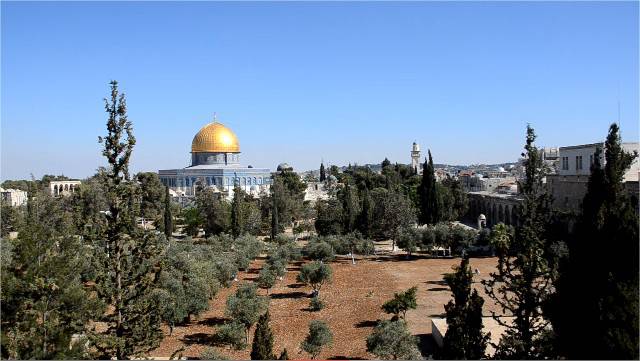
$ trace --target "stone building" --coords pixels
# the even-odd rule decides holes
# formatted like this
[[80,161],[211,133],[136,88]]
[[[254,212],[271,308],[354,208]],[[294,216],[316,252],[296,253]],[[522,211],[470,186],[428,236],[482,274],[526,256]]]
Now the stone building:
[[486,216],[486,226],[491,227],[499,223],[503,223],[509,225],[518,225],[518,207],[520,207],[523,201],[522,197],[516,193],[501,193],[485,191],[468,192],[469,208],[467,218],[475,221],[481,215]]
[[14,207],[19,206],[25,205],[27,202],[27,192],[22,190],[16,189],[6,189],[0,188],[0,196],[3,201]]
[[81,185],[81,181],[77,180],[58,180],[49,182],[49,190],[51,195],[56,196],[64,196],[69,195],[76,192]]
[[202,127],[193,138],[191,150],[191,163],[189,167],[179,169],[159,170],[159,177],[162,183],[169,187],[179,197],[191,197],[195,196],[197,184],[210,188],[222,197],[229,199],[233,198],[233,190],[236,185],[249,194],[257,197],[261,192],[268,191],[271,183],[271,174],[268,168],[254,168],[250,166],[245,167],[240,165],[240,146],[237,136],[228,128],[214,119],[214,121]]
[[[579,211],[582,205],[582,202],[587,190],[587,184],[591,172],[590,168],[594,161],[595,152],[599,146],[602,150],[600,162],[604,167],[605,162],[604,153],[604,142],[597,143],[563,147],[559,147],[558,166],[556,174],[551,174],[547,176],[547,184],[553,197],[553,207],[560,210],[571,211]],[[631,166],[624,175],[625,186],[633,196],[637,197],[638,181],[640,167],[637,157]],[[639,151],[639,143],[623,143],[622,148],[628,152]]]
[[305,190],[304,201],[310,201],[312,204],[319,200],[325,200],[329,199],[329,193],[325,182],[307,182],[307,187]]
[[506,184],[510,184],[515,182],[516,178],[505,172],[490,174],[493,176],[488,176],[484,174],[475,173],[471,171],[463,171],[458,174],[458,178],[460,181],[463,188],[470,192],[492,192],[497,191]]

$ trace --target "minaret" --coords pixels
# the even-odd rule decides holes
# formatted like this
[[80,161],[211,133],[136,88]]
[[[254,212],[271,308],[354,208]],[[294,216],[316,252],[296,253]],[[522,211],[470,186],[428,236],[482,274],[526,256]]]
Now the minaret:
[[411,154],[411,165],[414,170],[416,170],[417,174],[421,174],[422,172],[422,168],[420,162],[420,149],[419,145],[415,142],[413,142]]

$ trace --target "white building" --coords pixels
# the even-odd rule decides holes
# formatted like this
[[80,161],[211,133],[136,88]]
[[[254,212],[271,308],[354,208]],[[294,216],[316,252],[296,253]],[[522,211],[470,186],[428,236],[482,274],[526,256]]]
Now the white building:
[[76,180],[61,180],[59,181],[50,181],[49,188],[50,194],[54,196],[58,196],[62,195],[64,196],[68,195],[77,191],[82,181]]
[[27,203],[27,192],[22,190],[14,189],[6,189],[0,188],[0,195],[2,200],[6,202],[12,206],[21,206]]
[[[604,143],[597,143],[563,147],[559,147],[558,165],[557,174],[547,176],[547,181],[554,199],[554,207],[561,209],[574,210],[579,210],[587,189],[587,183],[591,172],[590,169],[594,161],[595,154],[598,147],[602,149],[600,158],[600,162],[604,167],[605,163],[604,152],[605,154]],[[624,177],[625,186],[632,192],[638,187],[638,177],[640,170],[640,164],[637,157],[625,174]],[[640,148],[640,143],[622,143],[622,149],[628,152],[638,151]]]

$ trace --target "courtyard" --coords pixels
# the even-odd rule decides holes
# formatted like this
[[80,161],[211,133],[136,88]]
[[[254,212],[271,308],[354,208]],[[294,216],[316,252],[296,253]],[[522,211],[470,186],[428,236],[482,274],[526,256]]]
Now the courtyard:
[[[419,254],[407,260],[404,252],[392,252],[377,244],[378,256],[358,257],[354,266],[349,257],[338,257],[330,263],[333,270],[333,281],[323,287],[320,294],[327,307],[318,312],[308,311],[310,289],[296,282],[296,276],[302,264],[307,261],[289,263],[285,277],[269,291],[271,324],[274,335],[274,352],[278,355],[285,347],[291,359],[310,358],[299,347],[307,333],[309,322],[316,319],[324,321],[329,325],[333,334],[333,344],[322,351],[318,358],[325,359],[370,359],[374,357],[366,351],[366,341],[379,319],[388,319],[392,317],[381,310],[381,304],[393,297],[394,292],[403,291],[413,286],[418,286],[417,308],[408,312],[406,318],[411,332],[418,337],[422,354],[428,354],[434,348],[431,336],[431,318],[444,317],[444,305],[451,299],[451,294],[442,277],[460,263],[460,258],[428,258]],[[254,282],[265,259],[260,258],[253,262],[249,270],[238,274],[238,280],[230,288],[222,289],[214,300],[210,300],[210,309],[184,326],[175,327],[170,337],[168,327],[163,326],[166,336],[159,347],[150,353],[151,357],[166,358],[183,348],[178,354],[190,358],[197,358],[211,343],[211,338],[217,327],[227,321],[224,314],[226,298],[243,282]],[[474,286],[485,299],[483,315],[490,316],[492,311],[498,312],[497,308],[486,296],[480,281],[487,278],[495,268],[496,258],[471,258],[470,263],[472,270],[478,269],[479,274],[474,275]],[[235,359],[249,359],[252,328],[248,348],[239,351],[226,347],[215,347],[224,356]],[[260,290],[261,294],[266,295],[266,290]]]

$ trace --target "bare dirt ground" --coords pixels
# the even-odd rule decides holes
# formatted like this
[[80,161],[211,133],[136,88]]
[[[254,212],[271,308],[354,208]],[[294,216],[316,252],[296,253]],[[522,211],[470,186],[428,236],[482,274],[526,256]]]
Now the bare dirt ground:
[[[331,264],[333,271],[333,282],[324,286],[319,294],[327,306],[319,312],[308,312],[310,288],[297,283],[296,276],[302,262],[289,265],[287,274],[270,292],[270,325],[274,334],[274,351],[277,357],[283,348],[287,348],[290,358],[309,358],[308,354],[301,351],[300,344],[308,332],[308,323],[315,319],[326,321],[334,335],[333,344],[323,350],[318,357],[322,359],[375,358],[366,351],[366,338],[372,331],[378,319],[389,319],[390,315],[383,313],[380,306],[392,297],[394,292],[404,291],[414,285],[418,286],[418,308],[407,313],[407,321],[413,334],[419,336],[421,349],[428,353],[432,346],[431,335],[431,317],[443,317],[445,304],[451,299],[451,293],[442,280],[443,275],[452,271],[452,266],[459,265],[461,259],[436,259],[415,255],[408,261],[403,252],[380,251],[388,247],[375,247],[379,250],[377,256],[357,259],[357,264],[352,266],[350,257],[339,257]],[[159,347],[150,353],[150,357],[168,357],[183,346],[182,356],[197,358],[204,349],[209,347],[211,335],[215,333],[215,327],[227,321],[224,314],[226,298],[236,290],[238,283],[254,281],[264,260],[260,258],[254,262],[249,270],[238,275],[239,281],[229,288],[221,290],[217,297],[210,302],[210,309],[187,325],[175,328],[172,335],[168,337],[168,328],[164,327],[166,336]],[[474,287],[484,296],[483,286],[478,283],[495,269],[496,258],[476,258],[470,260],[471,268],[479,270],[480,274],[474,277]],[[250,344],[245,350],[236,351],[229,348],[217,347],[220,353],[234,359],[249,359]],[[489,316],[491,311],[497,311],[495,305],[485,296],[484,315]],[[251,331],[250,343],[255,326]]]

